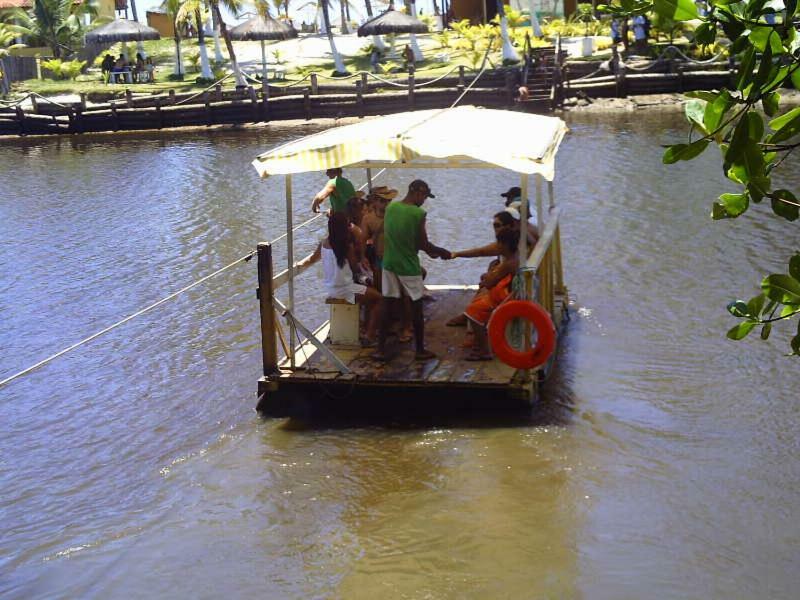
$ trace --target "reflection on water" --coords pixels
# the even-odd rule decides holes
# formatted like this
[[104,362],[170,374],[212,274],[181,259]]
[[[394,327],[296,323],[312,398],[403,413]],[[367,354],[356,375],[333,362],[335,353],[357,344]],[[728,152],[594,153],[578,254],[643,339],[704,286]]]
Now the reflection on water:
[[[715,223],[706,218],[711,199],[728,188],[712,150],[693,163],[663,167],[658,146],[686,135],[682,121],[659,114],[573,118],[558,160],[557,194],[566,211],[563,230],[566,276],[575,310],[543,401],[530,415],[397,419],[382,423],[261,421],[253,411],[260,360],[254,262],[244,264],[0,391],[0,594],[11,596],[107,597],[246,594],[270,597],[651,597],[792,597],[796,570],[798,459],[797,369],[781,355],[785,342],[732,344],[722,338],[729,323],[721,307],[734,295],[742,295],[791,251],[792,230],[759,206],[738,222]],[[281,130],[27,139],[0,146],[0,316],[0,379],[227,264],[284,230],[283,180],[260,182],[248,162],[258,153],[297,133]],[[389,173],[382,182],[399,187],[413,176],[427,178],[438,197],[429,205],[431,239],[458,250],[491,236],[490,219],[513,175],[488,171]],[[431,282],[456,284],[477,277],[482,261],[427,262]],[[301,295],[300,318],[313,323],[325,314],[314,269]],[[297,223],[325,176],[314,174],[296,178]],[[299,235],[298,252],[311,251],[321,232],[317,226]],[[787,169],[783,187],[800,186],[797,170]],[[277,262],[286,261],[285,247],[277,246]]]

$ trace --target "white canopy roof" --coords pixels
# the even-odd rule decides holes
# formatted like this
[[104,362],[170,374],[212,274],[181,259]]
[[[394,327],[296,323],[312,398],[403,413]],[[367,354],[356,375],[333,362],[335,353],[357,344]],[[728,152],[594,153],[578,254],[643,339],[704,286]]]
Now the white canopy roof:
[[555,154],[568,127],[558,118],[504,110],[484,109],[472,106],[461,106],[454,108],[398,113],[334,128],[290,142],[257,157],[252,163],[262,178],[274,175],[326,170],[335,167],[380,165],[409,163],[419,168],[498,167],[529,174],[540,174],[549,180],[553,179]]

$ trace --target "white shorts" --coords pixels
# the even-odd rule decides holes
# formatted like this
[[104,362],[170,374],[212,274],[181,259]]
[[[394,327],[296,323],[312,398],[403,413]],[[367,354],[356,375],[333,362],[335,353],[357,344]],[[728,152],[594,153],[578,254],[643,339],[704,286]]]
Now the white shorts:
[[404,276],[393,273],[384,269],[382,272],[382,296],[390,298],[401,298],[403,292],[413,301],[421,300],[424,292],[424,288],[422,275],[410,276]]

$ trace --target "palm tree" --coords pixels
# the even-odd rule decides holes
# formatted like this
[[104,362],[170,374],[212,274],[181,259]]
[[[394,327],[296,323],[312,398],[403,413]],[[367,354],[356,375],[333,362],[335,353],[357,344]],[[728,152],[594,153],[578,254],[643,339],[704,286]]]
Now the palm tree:
[[183,76],[184,72],[182,60],[180,28],[179,26],[182,22],[180,18],[182,0],[163,0],[160,8],[163,10],[170,19],[173,25],[173,31],[175,47],[175,63],[174,74],[178,76]]
[[346,12],[346,8],[345,8],[347,4],[346,0],[339,0],[340,10],[340,34],[348,34],[349,32],[347,23]]
[[[229,55],[236,82],[237,87],[245,87],[246,83],[239,67],[231,39],[226,25],[220,13],[220,0],[209,0],[211,8],[212,14],[215,14],[220,28],[220,32],[225,42]],[[226,8],[237,15],[241,8],[241,4],[240,0],[222,0]]]
[[84,15],[96,16],[96,10],[90,5],[89,0],[76,4],[71,0],[34,0],[34,6],[28,11],[17,10],[11,15],[16,24],[7,26],[17,35],[22,35],[32,39],[33,43],[42,43],[50,47],[55,58],[60,58],[65,54],[69,55],[74,52],[73,46],[77,46],[81,44],[84,32],[83,19]]
[[335,69],[335,73],[346,74],[347,72],[344,62],[336,47],[331,28],[329,12],[328,0],[320,0],[324,27],[326,31],[334,61]]
[[502,47],[502,56],[504,61],[513,62],[519,62],[520,58],[514,49],[508,34],[508,24],[505,12],[503,0],[496,0],[498,17],[499,17],[501,29]]
[[193,20],[197,29],[200,63],[200,76],[204,79],[213,79],[213,73],[210,67],[210,63],[206,46],[204,24],[206,20],[206,13],[207,9],[204,0],[181,0],[180,8],[177,19],[181,22],[188,22]]
[[[423,54],[418,44],[415,33],[409,34],[410,40],[409,44],[413,52],[415,61],[422,61],[424,58]],[[415,2],[412,0],[407,0],[407,5],[409,9],[409,14],[414,17],[418,16],[417,15],[415,6]]]
[[220,25],[216,15],[212,10],[211,15],[211,26],[214,43],[215,61],[218,63],[223,63],[224,59],[221,48],[220,39]]

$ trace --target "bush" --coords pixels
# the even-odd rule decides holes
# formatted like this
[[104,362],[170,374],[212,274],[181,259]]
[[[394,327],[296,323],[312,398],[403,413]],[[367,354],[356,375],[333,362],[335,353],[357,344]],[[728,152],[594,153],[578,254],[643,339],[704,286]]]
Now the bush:
[[186,61],[190,67],[194,72],[200,72],[200,56],[199,52],[194,52],[192,53],[188,53],[185,57]]
[[42,61],[41,64],[42,68],[50,72],[54,80],[75,80],[87,63],[86,61],[80,61],[76,60],[68,61],[63,61],[60,59],[50,59],[52,60]]

